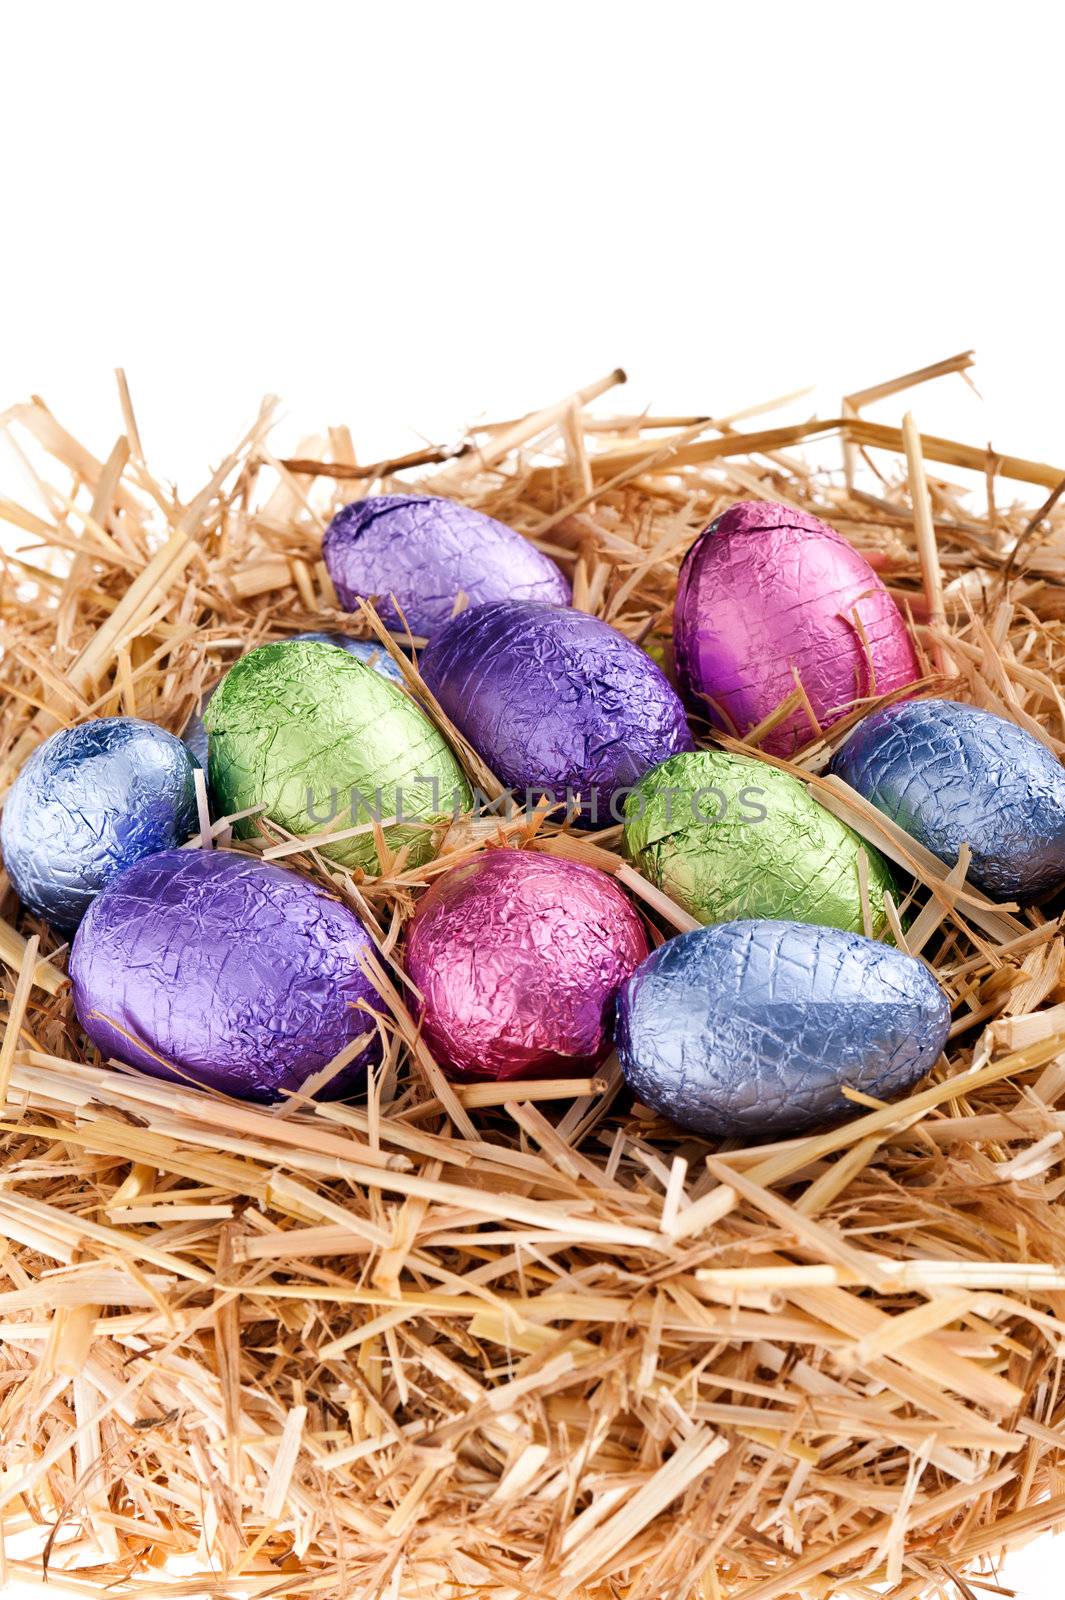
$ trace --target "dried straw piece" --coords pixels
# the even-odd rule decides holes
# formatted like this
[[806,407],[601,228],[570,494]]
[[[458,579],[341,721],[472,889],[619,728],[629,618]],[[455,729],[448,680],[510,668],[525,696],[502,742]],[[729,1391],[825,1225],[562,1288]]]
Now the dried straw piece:
[[[925,471],[920,438],[912,413],[907,412],[902,422],[902,434],[906,457],[918,553],[921,565],[929,621],[933,630],[943,630],[946,623],[942,583],[931,504]],[[953,662],[945,646],[937,639],[933,645],[938,671],[948,677],[953,671]]]
[[[0,935],[6,994],[0,1280],[0,1490],[6,1545],[1,1581],[57,1584],[83,1595],[410,1595],[724,1600],[867,1594],[886,1583],[897,1600],[925,1600],[948,1573],[978,1592],[1002,1546],[1065,1523],[1065,1401],[1056,1377],[1065,1343],[1065,1027],[1065,938],[1045,912],[996,905],[824,772],[833,747],[872,700],[781,765],[897,864],[914,889],[892,926],[937,972],[957,1011],[947,1055],[913,1095],[887,1108],[861,1098],[854,1122],[772,1146],[716,1150],[627,1100],[615,1059],[596,1078],[464,1087],[448,1083],[418,1036],[400,966],[403,927],[428,882],[486,847],[544,849],[616,874],[660,940],[693,924],[623,858],[620,829],[573,833],[544,816],[468,820],[441,831],[438,860],[366,879],[268,828],[247,849],[281,855],[357,908],[379,943],[373,969],[388,1003],[386,1063],[365,1106],[291,1100],[266,1111],[93,1062],[73,1020],[61,949],[7,897]],[[370,610],[344,619],[319,558],[320,530],[350,487],[421,482],[499,515],[557,551],[584,605],[666,659],[678,561],[701,527],[738,494],[780,499],[828,518],[864,552],[958,674],[949,692],[1001,712],[1064,752],[1065,504],[970,506],[922,467],[926,506],[902,457],[963,467],[1058,491],[1060,469],[864,421],[862,406],[967,368],[966,354],[850,395],[839,418],[740,432],[738,426],[801,395],[724,416],[591,418],[584,407],[620,375],[450,446],[360,466],[349,434],[336,427],[279,462],[266,445],[267,412],[187,507],[147,467],[127,385],[118,377],[123,434],[106,462],[97,461],[37,401],[5,414],[41,506],[0,503],[21,544],[0,600],[4,684],[0,744],[5,783],[49,729],[118,705],[179,729],[200,692],[248,645],[318,627],[359,630],[401,656]],[[230,819],[201,820],[192,848],[228,842]],[[461,749],[472,779],[489,795],[500,789],[474,752]],[[414,665],[401,657],[409,689],[440,720]],[[845,444],[846,481],[812,464]],[[859,482],[869,449],[887,453],[869,485]]]

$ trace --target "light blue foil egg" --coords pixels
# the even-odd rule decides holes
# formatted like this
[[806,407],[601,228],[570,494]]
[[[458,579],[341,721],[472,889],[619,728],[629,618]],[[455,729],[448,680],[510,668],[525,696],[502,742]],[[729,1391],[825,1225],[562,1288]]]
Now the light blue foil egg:
[[1029,900],[1065,883],[1065,768],[1039,740],[1013,723],[990,712],[947,700],[922,700],[899,703],[862,720],[834,758],[832,771],[944,862],[954,865],[964,842],[973,854],[967,880],[993,898]]
[[181,739],[200,765],[206,772],[208,761],[208,734],[202,715],[214,691],[213,688],[204,694],[200,701],[199,709],[190,716],[181,734]]
[[198,763],[180,739],[150,723],[129,716],[94,720],[56,733],[37,749],[22,768],[6,800],[0,832],[5,867],[24,905],[59,928],[75,928],[96,894],[120,871],[148,855],[183,844],[198,827],[194,773]]
[[619,1058],[626,1080],[639,1099],[683,1127],[716,1137],[748,1140],[796,1133],[856,1113],[858,1108],[841,1093],[844,1085],[886,1101],[905,1092],[931,1069],[944,1045],[951,1019],[948,1003],[929,970],[915,958],[858,934],[803,923],[754,920],[715,924],[673,938],[649,956],[620,990],[616,1036]]

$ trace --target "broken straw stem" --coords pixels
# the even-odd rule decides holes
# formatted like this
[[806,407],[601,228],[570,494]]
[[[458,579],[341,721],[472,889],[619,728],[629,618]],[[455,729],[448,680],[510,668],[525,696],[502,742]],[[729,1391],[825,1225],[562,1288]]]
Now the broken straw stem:
[[921,439],[911,411],[903,417],[902,434],[907,465],[918,554],[931,627],[933,631],[932,648],[938,670],[946,677],[955,673],[953,660],[936,632],[947,627],[941,573],[931,503],[925,470]]

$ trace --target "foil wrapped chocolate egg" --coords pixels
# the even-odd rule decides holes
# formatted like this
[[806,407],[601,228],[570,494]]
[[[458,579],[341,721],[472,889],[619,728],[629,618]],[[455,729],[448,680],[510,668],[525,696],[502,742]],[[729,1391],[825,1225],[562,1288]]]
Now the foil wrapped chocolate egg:
[[422,677],[451,720],[504,784],[521,795],[547,793],[564,803],[581,796],[581,822],[602,826],[621,819],[622,794],[655,764],[680,751],[694,748],[680,699],[655,663],[634,643],[606,623],[580,610],[518,601],[498,601],[460,613],[432,639],[420,657]]
[[[678,680],[687,699],[716,726],[742,739],[802,685],[819,728],[827,727],[863,698],[884,694],[917,680],[921,670],[898,606],[862,555],[818,518],[780,504],[741,501],[711,523],[688,552],[680,571],[674,616],[674,647]],[[818,728],[802,708],[791,713],[761,740],[762,749],[786,756],[817,736]]]
[[699,751],[672,756],[641,779],[625,802],[625,845],[639,870],[700,922],[713,923],[745,918],[768,918],[820,924],[865,933],[860,860],[864,852],[870,930],[877,937],[887,925],[882,898],[894,886],[887,862],[852,830],[816,802],[803,782],[758,759],[715,751]]
[[409,627],[414,635],[429,637],[448,621],[459,604],[474,606],[508,597],[566,604],[570,601],[570,586],[558,567],[521,534],[485,514],[444,498],[413,494],[380,496],[353,502],[335,516],[323,539],[323,558],[342,606],[353,611],[360,599],[375,599],[380,617],[388,628]]
[[403,686],[405,681],[401,670],[389,653],[378,641],[357,639],[343,634],[310,631],[292,636],[291,642],[315,642],[331,645],[343,649],[386,678]]
[[[392,657],[378,642],[355,639],[343,634],[312,631],[295,635],[289,640],[277,641],[281,643],[312,642],[326,644],[343,649],[388,679],[404,687],[403,675]],[[191,715],[181,734],[181,738],[192,751],[203,768],[207,770],[209,757],[208,734],[203,714],[218,684],[203,694],[198,710]]]
[[1065,883],[1065,770],[1053,754],[1033,735],[994,713],[948,700],[920,700],[893,705],[862,720],[837,753],[830,769],[945,863],[955,865],[963,842],[973,852],[967,880],[993,898],[1029,900]]
[[122,716],[89,721],[53,734],[26,760],[6,800],[0,832],[4,864],[23,905],[61,929],[76,927],[93,899],[115,875],[145,856],[185,842],[198,827],[194,773],[198,764],[180,739],[144,720]]
[[208,766],[209,754],[209,745],[207,729],[203,717],[203,713],[214,691],[213,689],[206,692],[200,701],[198,710],[191,714],[180,735],[182,741],[201,767],[206,771]]
[[594,1067],[609,1047],[617,988],[647,955],[648,941],[640,918],[622,891],[606,873],[571,861],[529,851],[491,850],[441,876],[420,903],[407,933],[406,969],[421,996],[420,1014],[424,1037],[441,1063],[455,1076],[496,1080],[580,1072]]
[[[212,696],[205,719],[210,739],[209,777],[216,802],[228,815],[261,804],[264,815],[298,837],[363,827],[364,832],[322,846],[323,853],[342,864],[380,870],[372,822],[381,824],[390,850],[408,849],[408,865],[421,864],[434,855],[433,825],[467,809],[472,796],[454,753],[418,705],[397,686],[344,651],[314,642],[288,642],[258,648],[236,662]],[[253,820],[237,825],[245,837],[256,831]]]
[[717,924],[673,938],[651,954],[619,992],[617,1046],[623,1074],[637,1098],[682,1126],[718,1138],[747,1140],[792,1134],[857,1113],[858,1107],[841,1093],[845,1086],[885,1101],[904,1093],[932,1068],[947,1038],[951,1010],[931,973],[920,961],[892,947],[845,931],[793,922],[752,920]]
[[[89,1038],[106,1058],[120,1060],[147,1073],[255,1101],[271,1101],[301,1088],[331,1099],[355,1093],[363,1084],[368,1064],[380,1058],[379,1034],[372,1013],[385,1009],[361,964],[373,947],[368,933],[354,912],[291,871],[232,851],[166,851],[129,868],[94,901],[76,936],[69,963],[76,1013]],[[326,1070],[343,1053],[349,1057],[334,1074]]]

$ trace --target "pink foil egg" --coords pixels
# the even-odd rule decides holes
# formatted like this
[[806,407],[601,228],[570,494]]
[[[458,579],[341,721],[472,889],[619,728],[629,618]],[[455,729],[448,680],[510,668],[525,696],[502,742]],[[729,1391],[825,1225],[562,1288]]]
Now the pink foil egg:
[[[687,699],[719,728],[743,738],[796,690],[796,674],[820,727],[828,727],[858,701],[903,687],[921,676],[918,661],[901,612],[864,557],[831,528],[812,515],[775,503],[739,502],[710,524],[690,549],[681,568],[674,617],[676,674]],[[777,725],[760,743],[767,752],[787,756],[818,735],[802,708]]]
[[610,1047],[616,991],[648,954],[648,940],[636,910],[607,873],[571,861],[533,852],[502,849],[488,851],[442,875],[421,901],[407,933],[407,971],[422,997],[420,1012],[423,1035],[441,1066],[457,1078],[499,1080],[577,1073],[593,1068]]

